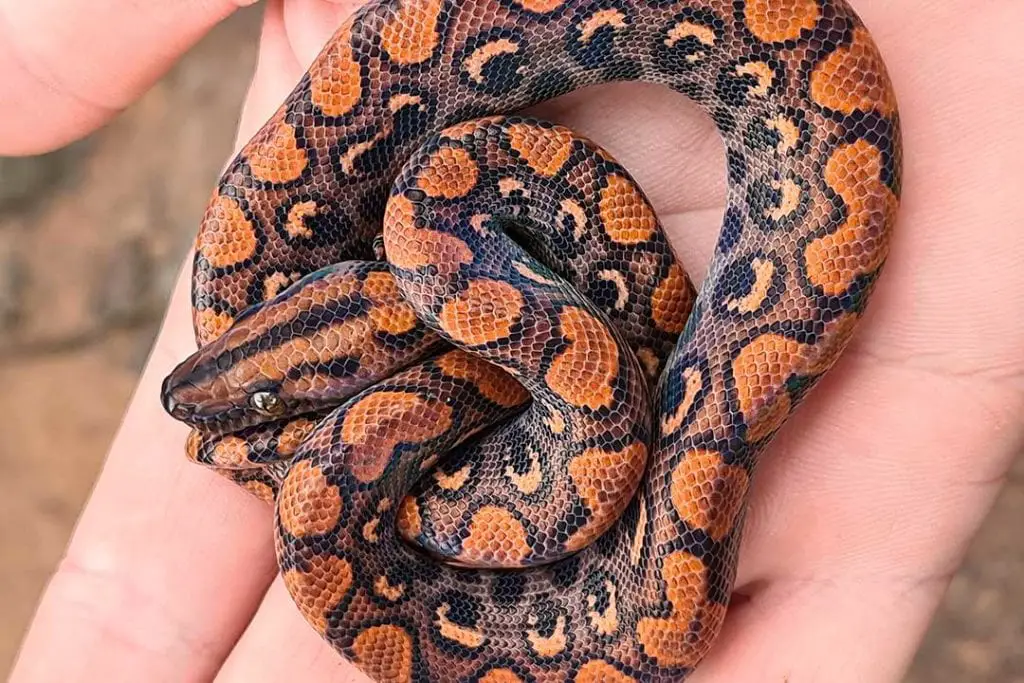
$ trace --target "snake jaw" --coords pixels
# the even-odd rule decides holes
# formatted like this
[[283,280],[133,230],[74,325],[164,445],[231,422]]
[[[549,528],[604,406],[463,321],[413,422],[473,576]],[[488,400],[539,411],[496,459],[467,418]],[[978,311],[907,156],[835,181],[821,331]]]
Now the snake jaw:
[[165,410],[171,417],[197,428],[209,430],[214,428],[218,431],[227,431],[239,429],[248,426],[245,413],[249,412],[237,406],[228,400],[212,398],[200,388],[187,381],[178,381],[177,374],[173,373],[164,380],[161,395],[161,401]]
[[[222,378],[212,381],[204,380],[204,365],[201,352],[197,352],[179,366],[164,379],[161,391],[161,402],[166,412],[177,420],[208,433],[225,434],[276,419],[275,417],[265,415],[250,404],[250,398],[244,387],[229,386]],[[285,401],[278,399],[283,406]]]

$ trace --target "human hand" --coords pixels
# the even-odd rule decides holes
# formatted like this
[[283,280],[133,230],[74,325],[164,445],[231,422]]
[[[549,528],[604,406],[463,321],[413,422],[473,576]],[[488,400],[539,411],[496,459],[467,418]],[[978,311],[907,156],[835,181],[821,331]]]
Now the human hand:
[[[941,2],[925,8],[908,0],[854,0],[889,66],[900,103],[905,143],[904,200],[889,261],[862,326],[848,350],[766,452],[754,489],[740,561],[736,600],[719,641],[692,680],[899,680],[969,540],[988,509],[1009,464],[1024,443],[1024,324],[1018,312],[1024,309],[1024,242],[1013,224],[1011,193],[1024,179],[1018,163],[1024,143],[1007,102],[1024,100],[1023,62],[1009,32],[1024,19],[1024,9],[1011,2]],[[185,277],[172,299],[167,320],[99,482],[26,641],[14,681],[37,681],[89,672],[89,678],[268,680],[281,679],[364,680],[328,649],[300,617],[275,574],[269,509],[183,459],[184,429],[162,414],[157,398],[162,377],[193,349]],[[679,97],[653,86],[627,85],[574,94],[534,111],[595,139],[634,173],[664,220],[683,259],[697,281],[712,251],[724,202],[724,157],[712,125]],[[241,135],[243,141],[271,113],[350,7],[315,0],[270,4],[258,70]],[[971,69],[982,62],[1001,64],[998,70]],[[0,143],[11,133],[4,120]]]

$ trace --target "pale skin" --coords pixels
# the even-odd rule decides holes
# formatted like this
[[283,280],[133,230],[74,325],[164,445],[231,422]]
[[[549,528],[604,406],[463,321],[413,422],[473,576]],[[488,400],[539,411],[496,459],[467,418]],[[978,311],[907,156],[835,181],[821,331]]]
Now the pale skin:
[[[890,259],[871,306],[848,352],[786,426],[766,454],[755,485],[741,556],[735,601],[722,636],[692,681],[900,681],[956,568],[1024,443],[1024,241],[1019,215],[1024,137],[1016,104],[1024,101],[1024,53],[1018,46],[1024,8],[1018,1],[855,0],[854,5],[879,43],[897,90],[905,137],[905,190]],[[189,318],[187,267],[169,303],[167,318],[96,487],[28,632],[11,680],[364,681],[360,673],[337,656],[302,619],[276,575],[269,507],[184,459],[185,428],[164,415],[157,398],[162,377],[195,347]],[[0,0],[0,76],[6,95],[0,113],[0,154],[31,154],[53,149],[91,132],[137,98],[200,35],[247,0],[181,0],[159,3]],[[600,142],[634,172],[667,225],[679,254],[697,281],[702,278],[719,226],[724,187],[723,152],[711,124],[680,97],[654,87],[627,85],[579,93],[535,110]],[[259,64],[240,124],[240,144],[270,115],[357,0],[270,0],[267,8]]]

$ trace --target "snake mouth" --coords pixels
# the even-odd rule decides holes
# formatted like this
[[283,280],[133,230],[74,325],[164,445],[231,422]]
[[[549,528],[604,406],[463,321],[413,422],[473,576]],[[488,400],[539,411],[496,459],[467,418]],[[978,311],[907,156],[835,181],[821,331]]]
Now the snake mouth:
[[177,383],[171,375],[164,381],[161,393],[161,400],[164,410],[175,419],[198,429],[215,433],[225,433],[238,430],[259,422],[253,415],[251,411],[226,400],[205,400],[201,402],[187,399],[188,393],[198,393],[197,389],[189,383]]

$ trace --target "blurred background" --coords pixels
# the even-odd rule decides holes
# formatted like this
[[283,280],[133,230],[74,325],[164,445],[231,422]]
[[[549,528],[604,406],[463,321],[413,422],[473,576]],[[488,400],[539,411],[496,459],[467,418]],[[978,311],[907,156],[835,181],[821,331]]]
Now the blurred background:
[[[215,181],[232,148],[237,118],[255,60],[259,10],[239,11],[190,52],[169,75],[111,125],[87,139],[51,154],[30,158],[0,158],[0,386],[0,412],[6,429],[0,450],[0,672],[8,671],[36,602],[59,558],[108,448],[155,336],[172,284]],[[1024,459],[1019,460],[1001,497],[955,579],[909,677],[907,683],[1024,683],[1024,548],[1019,530],[1024,514]]]

